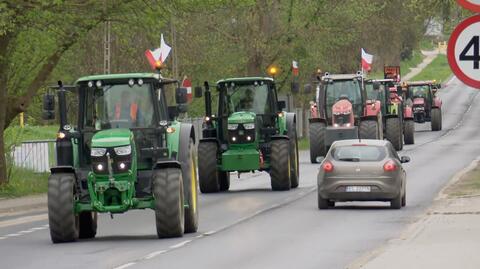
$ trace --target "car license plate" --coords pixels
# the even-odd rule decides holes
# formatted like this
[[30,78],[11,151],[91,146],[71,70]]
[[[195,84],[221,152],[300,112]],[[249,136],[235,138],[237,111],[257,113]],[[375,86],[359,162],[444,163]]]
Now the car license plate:
[[369,186],[347,186],[346,188],[346,192],[369,192],[371,191],[371,187]]

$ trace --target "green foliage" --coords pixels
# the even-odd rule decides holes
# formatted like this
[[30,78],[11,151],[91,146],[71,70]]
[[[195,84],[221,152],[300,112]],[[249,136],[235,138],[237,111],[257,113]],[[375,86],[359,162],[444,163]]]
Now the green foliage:
[[448,63],[447,57],[444,55],[438,55],[424,70],[414,77],[413,76],[412,80],[435,80],[439,82],[446,82],[447,78],[448,80],[452,74],[452,72]]
[[7,198],[16,197],[34,194],[46,193],[48,185],[48,179],[49,173],[36,173],[32,171],[26,169],[18,168],[13,168],[9,182],[1,186],[0,187],[0,198]]

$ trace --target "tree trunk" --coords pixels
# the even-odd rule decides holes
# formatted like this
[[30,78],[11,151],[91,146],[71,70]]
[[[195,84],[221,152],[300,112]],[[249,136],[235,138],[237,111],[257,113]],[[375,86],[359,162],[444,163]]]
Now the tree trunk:
[[5,154],[4,135],[5,122],[7,102],[7,72],[6,72],[8,52],[7,50],[10,40],[10,34],[8,33],[0,36],[0,70],[2,70],[0,73],[0,185],[7,183],[7,170]]

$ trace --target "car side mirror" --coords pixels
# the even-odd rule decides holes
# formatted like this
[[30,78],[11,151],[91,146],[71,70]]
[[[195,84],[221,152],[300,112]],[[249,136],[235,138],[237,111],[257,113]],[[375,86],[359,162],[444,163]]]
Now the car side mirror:
[[195,86],[194,92],[195,98],[201,98],[203,95],[203,91],[202,87],[198,86],[196,88]]
[[55,117],[55,98],[54,94],[48,93],[43,96],[43,105],[42,118],[45,120],[53,120]]
[[312,91],[312,85],[310,84],[305,84],[304,87],[304,93],[306,94],[310,94]]
[[411,158],[410,160],[410,157],[406,156],[401,156],[400,162],[402,163],[406,163],[410,162]]
[[278,101],[277,103],[277,107],[279,111],[281,111],[286,108],[286,102],[284,101]]
[[187,89],[185,88],[177,88],[175,92],[175,100],[177,104],[183,104],[187,103],[188,100],[187,95]]
[[171,121],[175,120],[179,115],[179,110],[178,112],[177,106],[168,106],[168,119]]
[[298,93],[299,91],[299,89],[300,87],[298,82],[292,82],[291,85],[291,92],[294,93]]

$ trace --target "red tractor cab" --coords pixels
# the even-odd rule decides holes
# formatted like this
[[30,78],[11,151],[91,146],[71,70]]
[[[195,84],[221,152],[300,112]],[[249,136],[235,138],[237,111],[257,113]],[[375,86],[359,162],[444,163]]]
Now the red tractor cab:
[[381,102],[377,100],[368,100],[364,85],[364,79],[362,73],[354,74],[344,74],[332,75],[327,73],[319,79],[316,89],[316,94],[315,101],[311,102],[311,113],[309,121],[310,155],[312,163],[317,163],[317,157],[324,156],[333,142],[337,140],[354,139],[358,138],[365,139],[383,139],[383,123],[381,109]]
[[438,131],[442,129],[442,112],[441,114],[442,103],[441,99],[437,96],[437,92],[442,86],[434,81],[413,81],[411,82],[406,82],[402,83],[403,94],[407,103],[411,104],[413,112],[414,122],[420,123],[431,122],[431,131]]

